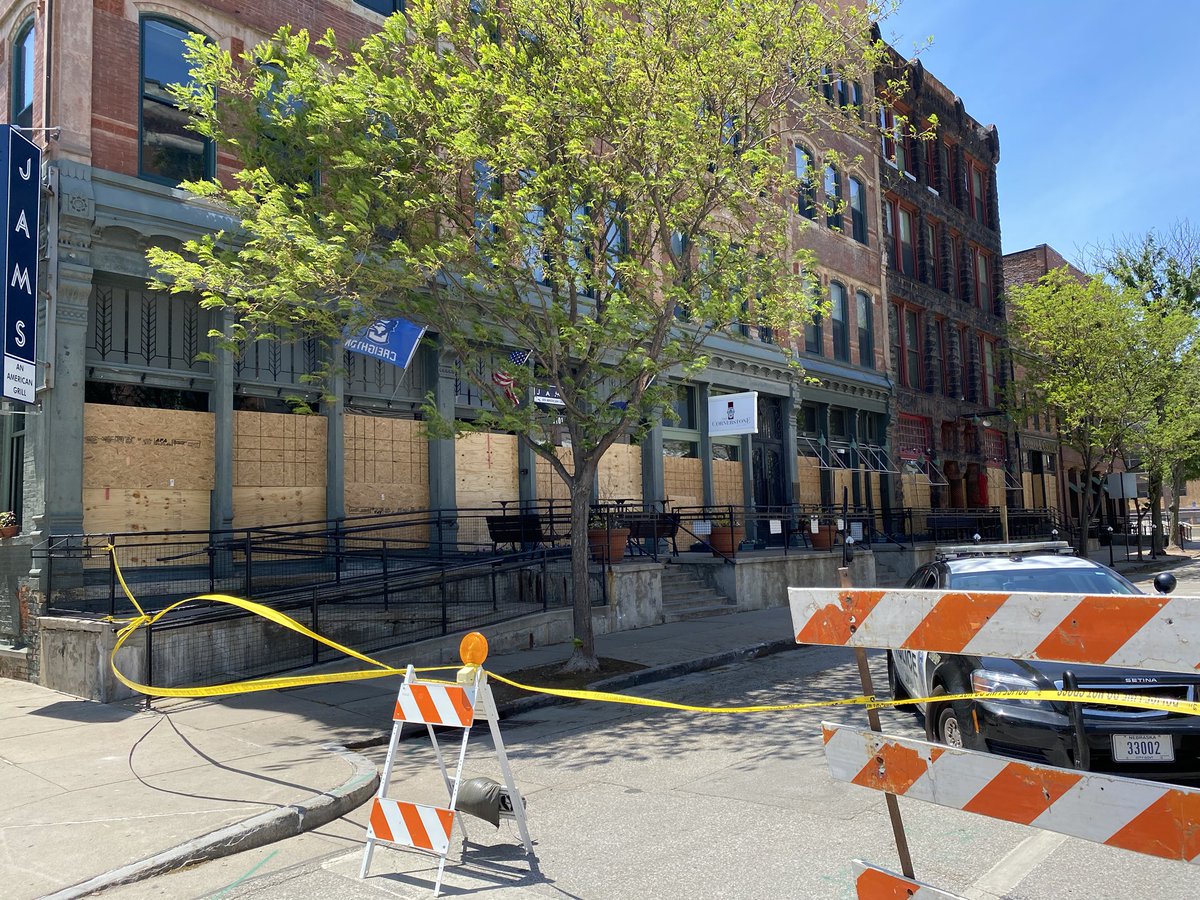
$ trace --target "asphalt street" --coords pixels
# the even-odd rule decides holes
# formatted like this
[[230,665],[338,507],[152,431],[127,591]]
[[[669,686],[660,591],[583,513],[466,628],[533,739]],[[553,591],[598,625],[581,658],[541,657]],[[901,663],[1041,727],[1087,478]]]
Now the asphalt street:
[[[894,869],[898,866],[882,795],[832,780],[826,770],[818,731],[821,719],[860,723],[862,712],[824,711],[713,716],[589,702],[535,710],[505,721],[502,727],[516,778],[527,798],[537,863],[527,861],[512,825],[468,820],[469,841],[462,856],[453,842],[443,895],[596,900],[639,898],[854,897],[849,862],[857,857]],[[973,900],[1007,897],[1015,900],[1189,898],[1197,895],[1193,868],[901,798],[900,802],[918,878]],[[105,893],[105,897],[337,898],[429,897],[437,861],[408,852],[380,847],[366,881],[357,880],[368,808],[362,807],[342,819],[300,837]],[[841,650],[804,648],[645,686],[632,693],[701,705],[768,704],[857,693],[857,676],[847,653]],[[421,802],[441,802],[445,794],[427,741],[404,742],[389,795]],[[467,755],[467,774],[500,778],[486,733],[477,729]],[[914,714],[884,711],[884,731],[919,737],[923,734]],[[1200,564],[1179,569],[1180,592],[1200,594]],[[872,667],[882,684],[883,659],[875,655]]]

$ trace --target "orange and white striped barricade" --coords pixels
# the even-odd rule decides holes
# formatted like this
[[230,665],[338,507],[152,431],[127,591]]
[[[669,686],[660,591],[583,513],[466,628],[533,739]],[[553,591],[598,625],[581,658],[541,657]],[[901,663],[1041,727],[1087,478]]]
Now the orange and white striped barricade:
[[906,649],[1195,673],[1200,658],[1200,599],[1159,595],[1094,595],[973,591],[788,588],[796,642],[852,647]]
[[[1157,595],[1090,595],[1025,592],[788,588],[793,628],[798,643],[947,653],[1194,673],[1200,666],[1200,599]],[[835,778],[890,793],[1037,827],[1159,857],[1194,862],[1200,855],[1200,791],[1119,776],[1045,766],[827,723],[823,725],[827,761]]]
[[852,860],[854,874],[856,893],[859,900],[963,900],[960,897],[929,886],[882,868],[871,865],[860,860]]
[[835,780],[1046,830],[1144,854],[1191,863],[1200,863],[1200,790],[1120,776],[1059,768],[1009,759],[982,752],[952,748],[915,739],[901,738],[831,723],[822,723],[826,759]]
[[[524,803],[513,778],[498,725],[499,718],[491,691],[482,668],[474,668],[471,682],[459,684],[426,683],[416,680],[414,668],[410,665],[400,688],[393,716],[394,724],[378,793],[372,802],[360,875],[366,878],[376,843],[383,842],[434,855],[440,859],[433,894],[439,896],[452,829],[456,823],[467,840],[465,826],[455,810],[470,732],[479,706],[489,724],[492,738],[521,838],[527,852],[532,856],[533,850],[526,823]],[[422,724],[426,726],[449,797],[449,807],[431,806],[393,799],[387,796],[400,735],[404,724]],[[462,738],[453,775],[448,770],[433,726],[462,728]]]

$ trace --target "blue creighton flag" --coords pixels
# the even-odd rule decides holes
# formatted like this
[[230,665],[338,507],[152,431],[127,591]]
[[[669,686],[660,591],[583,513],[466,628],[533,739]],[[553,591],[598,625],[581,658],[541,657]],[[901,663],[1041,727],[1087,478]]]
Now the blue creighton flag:
[[400,318],[378,320],[353,337],[348,337],[345,342],[345,350],[362,354],[388,362],[401,368],[407,368],[411,361],[421,338],[426,330],[425,326],[420,326]]

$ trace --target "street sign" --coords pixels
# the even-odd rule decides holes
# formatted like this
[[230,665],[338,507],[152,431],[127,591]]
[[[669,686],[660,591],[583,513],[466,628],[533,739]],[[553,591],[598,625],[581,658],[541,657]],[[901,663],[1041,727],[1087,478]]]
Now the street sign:
[[2,125],[0,133],[0,193],[4,198],[6,233],[0,244],[3,254],[4,300],[3,333],[3,397],[28,403],[35,403],[36,377],[36,327],[40,210],[40,150],[11,125]]

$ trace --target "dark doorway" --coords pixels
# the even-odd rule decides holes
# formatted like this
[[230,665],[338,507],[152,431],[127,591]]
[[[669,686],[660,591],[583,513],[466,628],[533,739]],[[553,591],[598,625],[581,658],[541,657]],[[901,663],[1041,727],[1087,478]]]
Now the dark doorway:
[[[783,464],[783,423],[781,398],[759,396],[758,401],[758,433],[752,436],[753,500],[756,510],[765,511],[769,508],[781,508],[788,502],[785,487],[785,468]],[[763,519],[754,530],[747,528],[747,534],[754,534],[758,541],[781,543],[781,534],[770,535],[769,521]]]

